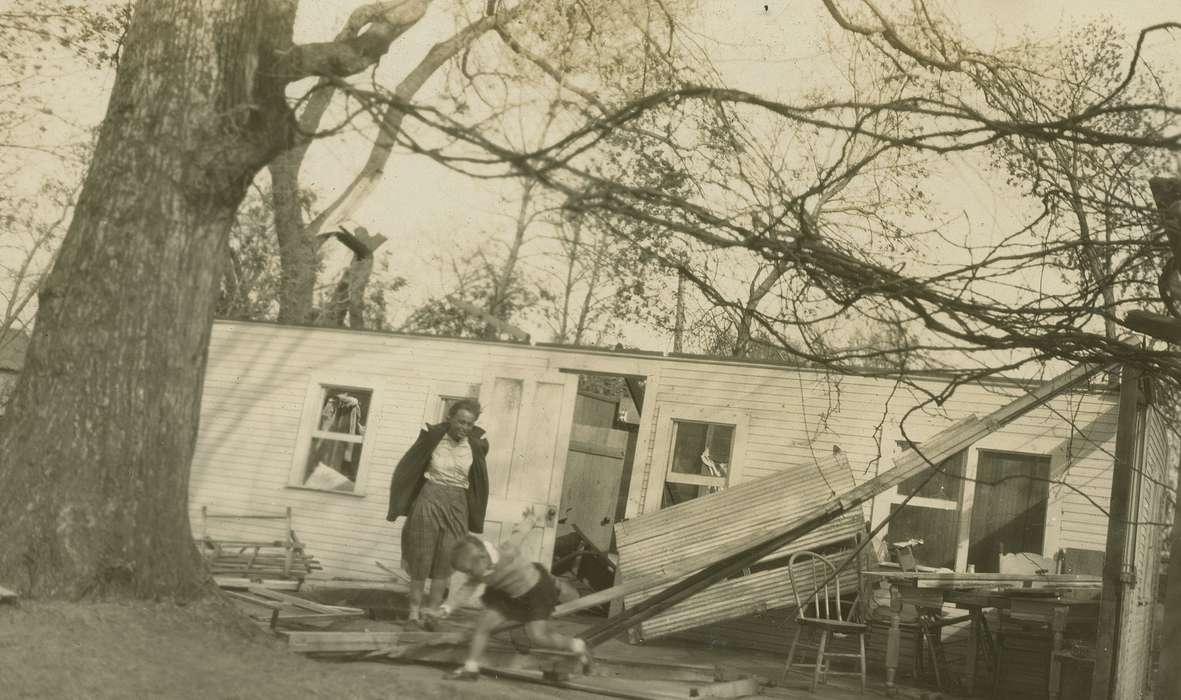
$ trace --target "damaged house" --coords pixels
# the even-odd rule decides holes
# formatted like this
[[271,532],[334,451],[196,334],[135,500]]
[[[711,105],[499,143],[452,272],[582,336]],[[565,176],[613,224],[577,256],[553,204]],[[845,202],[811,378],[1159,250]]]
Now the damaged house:
[[[490,493],[485,536],[504,538],[526,518],[536,524],[526,541],[531,555],[547,565],[570,554],[564,543],[577,540],[582,550],[611,553],[604,587],[622,582],[676,578],[678,567],[709,550],[743,546],[749,536],[864,485],[972,414],[983,417],[1025,395],[1027,386],[1001,380],[959,387],[942,405],[910,410],[947,385],[938,375],[911,377],[927,396],[888,377],[839,376],[820,370],[726,359],[219,321],[213,330],[189,495],[195,533],[205,526],[201,510],[235,513],[284,513],[327,577],[377,579],[399,566],[399,526],[385,521],[390,474],[423,425],[440,421],[453,401],[472,396],[484,406],[479,423],[488,433]],[[941,472],[929,480],[912,477],[883,490],[741,572],[629,629],[635,642],[675,634],[784,650],[790,640],[780,623],[791,618],[794,602],[785,569],[789,554],[802,549],[839,552],[878,528],[873,558],[885,558],[884,542],[923,540],[913,551],[920,564],[953,572],[999,572],[1004,553],[1037,554],[1055,573],[1099,576],[1104,564],[1120,401],[1119,392],[1085,381],[1024,410],[943,460]],[[1167,448],[1165,425],[1149,396],[1137,409],[1132,523],[1126,535],[1125,569],[1135,572],[1124,624],[1141,631],[1124,639],[1127,684],[1143,683],[1164,513]],[[614,393],[579,390],[594,384],[626,387]],[[621,603],[631,607],[650,594],[637,590]]]

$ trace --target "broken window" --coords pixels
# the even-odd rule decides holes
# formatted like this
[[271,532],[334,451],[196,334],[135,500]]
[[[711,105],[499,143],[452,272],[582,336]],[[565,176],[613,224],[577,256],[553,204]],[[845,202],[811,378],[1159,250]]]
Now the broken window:
[[365,443],[365,429],[368,419],[373,390],[362,388],[320,384],[318,410],[308,449],[304,470],[297,485],[317,489],[348,492],[355,491]]
[[666,477],[661,508],[666,507],[711,493],[726,487],[729,479],[735,431],[734,425],[692,421],[673,420],[673,446],[671,460]]
[[[965,472],[965,453],[961,452],[939,463],[939,469],[933,475],[929,472],[920,472],[900,483],[890,498],[890,519],[886,536],[887,542],[900,542],[913,539],[922,540],[923,544],[913,551],[916,559],[921,565],[953,569],[956,563],[958,544],[959,521]],[[901,453],[910,449],[913,445],[901,441],[896,445]],[[903,507],[901,502],[911,495],[911,500]]]

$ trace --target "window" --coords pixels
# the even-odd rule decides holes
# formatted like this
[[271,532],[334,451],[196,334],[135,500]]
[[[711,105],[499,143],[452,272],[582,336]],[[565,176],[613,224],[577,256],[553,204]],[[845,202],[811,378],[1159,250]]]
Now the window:
[[727,486],[730,477],[735,438],[735,425],[683,420],[673,420],[672,450],[661,503],[662,508],[715,492]]
[[[997,572],[1001,552],[1042,552],[1045,538],[1050,458],[1045,455],[1001,452],[976,449],[969,454],[962,452],[942,462],[939,472],[923,485],[928,473],[912,476],[886,496],[891,518],[885,536],[887,543],[920,538],[924,543],[914,550],[916,561],[922,565],[962,570],[971,563],[978,572]],[[903,452],[911,447],[900,441],[897,448]],[[910,493],[914,495],[904,508],[900,505]]]
[[[962,452],[940,463],[937,473],[922,472],[904,480],[888,498],[891,518],[887,529],[886,542],[899,542],[915,539],[923,540],[923,544],[914,550],[915,558],[922,565],[936,567],[955,568],[958,545],[959,516],[965,472],[965,454]],[[898,441],[897,447],[900,454],[912,448],[909,443]],[[904,508],[901,504],[907,496],[913,496]]]
[[295,476],[293,485],[322,490],[345,492],[355,492],[365,446],[365,438],[373,391],[367,388],[329,384],[316,384],[311,393],[311,406],[315,407],[315,414],[310,417],[312,425],[306,451],[302,453],[301,467]]
[[440,411],[436,419],[440,422],[446,422],[452,407],[460,401],[469,400],[469,398],[464,396],[454,396],[440,395],[439,400]]

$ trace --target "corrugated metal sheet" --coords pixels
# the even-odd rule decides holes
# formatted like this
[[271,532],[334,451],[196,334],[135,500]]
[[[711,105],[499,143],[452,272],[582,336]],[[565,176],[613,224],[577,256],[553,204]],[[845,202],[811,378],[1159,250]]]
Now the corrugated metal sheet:
[[[677,560],[702,552],[740,550],[753,534],[781,525],[811,507],[855,486],[847,460],[841,457],[785,467],[779,472],[618,524],[616,532],[620,571],[625,580],[653,575]],[[793,603],[785,568],[775,568],[720,583],[642,624],[640,634],[649,639],[676,631]],[[792,552],[810,549],[851,538],[864,529],[859,509],[811,533],[763,560],[778,559]],[[626,598],[625,605],[635,605],[654,591]]]

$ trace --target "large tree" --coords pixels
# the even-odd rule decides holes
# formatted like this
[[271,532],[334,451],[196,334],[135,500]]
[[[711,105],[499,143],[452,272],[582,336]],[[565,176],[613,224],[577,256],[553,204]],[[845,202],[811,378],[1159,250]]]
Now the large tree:
[[4,585],[41,597],[119,596],[188,597],[201,591],[202,571],[184,507],[209,335],[231,224],[254,175],[293,141],[293,124],[285,90],[289,83],[310,76],[335,77],[371,67],[399,34],[422,17],[427,1],[378,2],[369,23],[329,42],[294,46],[292,39],[296,0],[138,0],[123,44],[115,83],[77,206],[53,269],[41,287],[36,323],[25,367],[14,394],[0,442],[0,572]]

